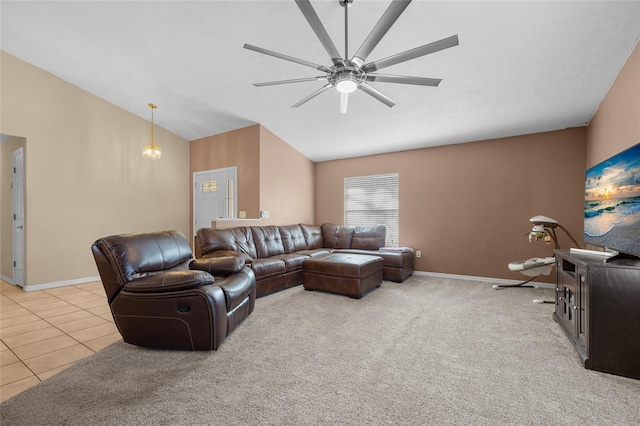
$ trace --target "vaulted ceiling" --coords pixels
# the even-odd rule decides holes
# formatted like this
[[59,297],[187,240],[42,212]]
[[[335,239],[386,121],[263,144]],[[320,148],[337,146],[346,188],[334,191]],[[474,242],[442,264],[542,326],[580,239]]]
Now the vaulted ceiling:
[[[317,76],[323,72],[242,48],[247,43],[330,67],[330,58],[294,1],[187,1],[17,2],[1,1],[1,49],[145,119],[149,119],[149,101],[158,105],[154,118],[156,124],[188,140],[218,134],[259,122],[313,161],[320,161],[554,130],[587,125],[640,37],[640,1],[413,1],[369,56],[370,62],[457,34],[460,45],[387,68],[384,73],[443,79],[438,88],[377,82],[370,83],[398,103],[392,109],[360,90],[350,97],[348,114],[338,114],[339,94],[332,88],[296,109],[291,106],[326,83],[317,81],[255,88],[252,83]],[[391,1],[355,0],[349,11],[349,50],[353,55],[385,11]],[[344,51],[344,10],[336,0],[310,2],[340,53]]]

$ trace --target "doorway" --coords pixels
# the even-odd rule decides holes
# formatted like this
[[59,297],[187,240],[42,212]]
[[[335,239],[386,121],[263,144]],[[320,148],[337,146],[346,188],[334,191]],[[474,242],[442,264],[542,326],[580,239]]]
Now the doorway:
[[26,208],[25,204],[26,192],[26,180],[25,176],[26,164],[26,138],[0,133],[0,232],[2,236],[0,243],[0,279],[13,285],[25,286],[26,265],[25,240]]
[[193,173],[194,188],[193,195],[193,210],[194,214],[193,223],[193,230],[194,236],[198,229],[211,226],[212,221],[219,218],[237,218],[237,166],[198,172]]
[[24,148],[21,147],[13,152],[13,218],[13,278],[14,284],[24,287]]

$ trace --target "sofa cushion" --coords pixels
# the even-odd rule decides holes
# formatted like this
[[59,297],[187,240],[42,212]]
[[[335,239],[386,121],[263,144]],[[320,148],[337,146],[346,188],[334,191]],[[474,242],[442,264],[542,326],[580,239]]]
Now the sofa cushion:
[[307,243],[301,227],[300,225],[290,225],[286,226],[279,226],[279,229],[285,253],[292,253],[298,251],[307,249]]
[[351,244],[354,232],[354,228],[328,223],[321,224],[323,247],[328,248],[333,248],[346,249],[351,248]]
[[303,261],[310,258],[310,256],[305,255],[298,253],[293,253],[273,256],[274,258],[282,260],[285,262],[286,270],[288,272],[302,269],[302,265]]
[[373,226],[357,226],[354,228],[354,232],[350,248],[366,250],[377,250],[381,247],[385,247],[386,233],[386,225],[375,225]]
[[302,250],[295,253],[297,254],[304,255],[312,258],[326,256],[332,253],[329,249],[318,248],[320,249],[318,249]]
[[257,280],[276,275],[280,275],[286,272],[286,266],[284,261],[276,258],[271,257],[269,258],[261,258],[255,259],[253,263],[250,265],[255,275]]
[[202,228],[197,231],[198,238],[200,245],[200,249],[203,257],[211,252],[219,250],[226,250],[244,253],[251,258],[258,257],[251,230],[249,227],[236,227],[225,229]]
[[258,258],[264,258],[285,253],[279,229],[277,226],[253,226],[251,229]]
[[307,247],[306,248],[310,250],[321,248],[323,247],[322,235],[322,231],[320,225],[312,225],[300,224],[300,227],[303,233],[306,243]]

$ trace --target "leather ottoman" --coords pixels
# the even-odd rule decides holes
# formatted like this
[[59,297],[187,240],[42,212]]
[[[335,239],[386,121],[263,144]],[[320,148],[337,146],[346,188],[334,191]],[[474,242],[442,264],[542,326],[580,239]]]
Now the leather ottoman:
[[344,249],[335,251],[339,253],[360,254],[379,256],[383,258],[384,265],[383,270],[383,275],[384,279],[401,283],[410,277],[413,273],[415,252],[412,250],[404,252],[382,251],[372,253],[372,250]]
[[384,262],[381,257],[376,256],[341,253],[335,253],[322,257],[306,259],[303,263],[303,285],[306,290],[318,290],[340,294],[359,299],[368,291],[381,285],[383,278],[383,268]]

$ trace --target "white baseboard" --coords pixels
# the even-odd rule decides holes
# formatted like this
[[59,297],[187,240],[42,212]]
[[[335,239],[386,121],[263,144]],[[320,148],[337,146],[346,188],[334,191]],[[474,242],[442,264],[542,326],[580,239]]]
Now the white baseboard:
[[[463,275],[432,272],[420,271],[414,271],[413,274],[419,276],[428,276],[446,278],[451,278],[472,281],[492,282],[502,284],[516,284],[525,280],[515,280],[495,278]],[[33,291],[42,290],[60,287],[100,281],[100,277],[99,276],[76,279],[38,284],[25,286],[24,290],[28,292]],[[541,283],[533,281],[530,284],[537,287],[550,288],[555,288],[555,285],[551,283]],[[13,285],[13,281],[3,276],[2,275],[1,279]]]
[[1,274],[0,275],[0,279],[12,285],[16,285],[14,281],[12,279]]
[[[472,276],[452,274],[441,273],[420,271],[414,271],[414,275],[423,276],[428,276],[446,278],[451,278],[471,281],[475,281],[492,282],[500,284],[517,284],[522,282],[527,279],[519,280],[515,280],[495,278]],[[549,283],[543,283],[532,281],[528,285],[532,285],[536,287],[549,288],[555,288],[555,284]]]
[[82,284],[98,281],[101,281],[99,276],[94,277],[89,277],[70,280],[61,281],[46,283],[25,286],[24,289],[26,292],[42,290],[73,285]]

